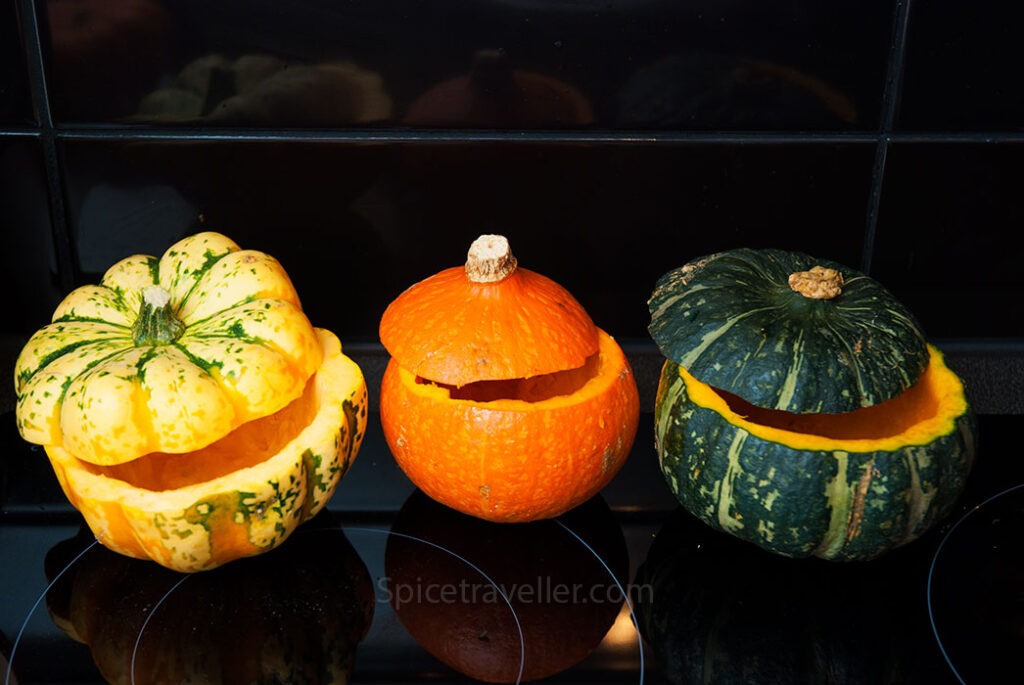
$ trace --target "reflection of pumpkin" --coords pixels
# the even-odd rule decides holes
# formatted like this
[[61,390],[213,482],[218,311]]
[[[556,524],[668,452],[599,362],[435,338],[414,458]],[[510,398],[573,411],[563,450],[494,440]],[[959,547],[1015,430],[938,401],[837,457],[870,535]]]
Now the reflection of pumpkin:
[[164,123],[199,122],[228,125],[262,125],[324,126],[365,123],[384,120],[391,116],[391,100],[386,92],[380,75],[348,62],[316,64],[293,64],[272,55],[248,54],[232,60],[217,53],[196,59],[183,67],[172,86],[154,91],[142,99],[135,116],[137,120]]
[[366,423],[366,386],[359,368],[343,353],[333,333],[312,327],[282,266],[267,254],[243,249],[221,234],[201,233],[178,242],[161,259],[134,255],[110,268],[100,285],[77,288],[57,308],[52,323],[32,335],[16,363],[17,423],[24,439],[44,446],[66,494],[106,546],[128,555],[155,560],[177,570],[199,570],[270,549],[325,505],[360,446]]
[[[1019,656],[1024,643],[1024,496],[1024,486],[1016,486],[972,508],[950,529],[936,553],[930,570],[928,591],[930,615],[938,641],[963,683],[993,683],[1006,682],[1005,674],[1018,668]],[[1001,444],[990,440],[991,445]]]
[[841,265],[782,250],[737,249],[694,260],[660,278],[650,302],[652,335],[666,357],[655,408],[657,447],[666,481],[686,508],[710,525],[781,554],[845,560],[870,558],[918,537],[950,510],[963,488],[974,457],[974,420],[960,379],[945,364],[938,350],[928,345],[912,314],[875,280]]
[[[617,616],[624,597],[596,556],[554,520],[521,524],[495,524],[464,515],[444,507],[417,491],[408,499],[393,524],[386,550],[385,563],[389,598],[398,618],[420,645],[443,663],[473,678],[490,682],[514,682],[522,669],[523,681],[551,676],[580,662],[599,644]],[[559,520],[586,541],[623,583],[628,569],[628,555],[621,530],[604,501],[596,497]],[[496,590],[500,589],[509,598],[516,617]],[[477,567],[494,582],[493,586],[468,564]]]
[[639,69],[632,74],[618,95],[620,124],[634,127],[756,129],[772,128],[817,127],[838,128],[856,123],[857,113],[854,104],[844,93],[812,74],[767,60],[709,53],[673,54]]
[[385,437],[400,467],[426,494],[460,511],[496,522],[525,521],[556,516],[590,498],[614,478],[630,451],[639,420],[639,399],[632,371],[618,344],[595,324],[569,292],[543,275],[518,267],[505,237],[484,235],[472,244],[466,266],[446,269],[408,288],[388,306],[380,322],[380,338],[391,357],[382,381],[380,411]]
[[438,84],[418,97],[409,107],[403,120],[406,124],[424,126],[572,126],[592,123],[593,115],[589,101],[574,87],[552,77],[512,67],[503,51],[483,50],[475,54],[470,72]]
[[[345,683],[352,671],[357,647],[369,628],[375,606],[370,572],[340,529],[320,527],[318,519],[272,552],[201,574],[181,575],[153,563],[124,557],[97,546],[72,565],[51,590],[60,601],[47,603],[54,620],[70,637],[87,645],[99,670],[109,683],[181,683],[185,682],[238,683]],[[69,555],[56,549],[62,558]]]
[[835,565],[816,560],[796,560],[774,555],[710,529],[681,509],[672,515],[657,535],[632,585],[641,633],[656,657],[655,664],[675,683],[714,683],[718,685],[777,685],[781,683],[834,683],[846,685],[873,685],[896,682],[936,683],[938,674],[927,670],[929,664],[943,664],[928,651],[932,646],[919,587],[927,559],[899,553],[901,559],[879,559],[869,564]]
[[0,631],[0,673],[6,674],[5,685],[19,685],[19,680],[16,671],[13,670],[10,665],[11,647],[10,643],[4,634]]

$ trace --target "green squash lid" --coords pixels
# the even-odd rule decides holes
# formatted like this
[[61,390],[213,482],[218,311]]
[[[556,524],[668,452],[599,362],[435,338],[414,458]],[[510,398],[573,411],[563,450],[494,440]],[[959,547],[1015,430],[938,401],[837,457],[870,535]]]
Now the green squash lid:
[[840,413],[874,405],[896,397],[918,381],[928,364],[929,354],[924,333],[913,314],[877,281],[849,267],[798,252],[742,248],[704,256],[661,276],[648,303],[651,318],[649,333],[664,355],[703,382],[736,395],[757,406],[798,413]]

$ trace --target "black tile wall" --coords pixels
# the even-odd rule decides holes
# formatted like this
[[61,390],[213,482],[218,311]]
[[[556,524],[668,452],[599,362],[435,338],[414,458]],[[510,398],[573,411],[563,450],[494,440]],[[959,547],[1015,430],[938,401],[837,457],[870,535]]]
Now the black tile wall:
[[[0,252],[4,277],[29,292],[3,325],[16,336],[30,334],[69,285],[95,281],[112,262],[133,251],[160,252],[175,238],[207,227],[284,260],[313,318],[353,341],[375,343],[379,314],[402,287],[463,259],[468,242],[483,231],[508,234],[522,263],[561,281],[616,336],[648,345],[646,298],[661,273],[701,254],[741,246],[788,247],[867,269],[912,305],[933,338],[997,339],[1012,346],[1024,341],[1024,322],[1015,303],[1023,293],[1009,244],[1022,213],[1012,202],[1019,187],[1024,99],[1015,86],[1015,32],[1021,10],[1004,3],[793,2],[636,0],[372,2],[143,0],[13,0],[0,6],[0,137],[3,235],[19,249]],[[51,113],[54,126],[33,123],[34,104]],[[980,303],[999,305],[1002,315],[990,317]],[[40,63],[46,82],[29,83]]]
[[53,244],[40,142],[31,138],[0,138],[0,234],[3,238],[0,253],[0,290],[11,295],[0,318],[0,335],[27,335],[46,322],[62,296]]
[[67,142],[65,146],[70,219],[82,279],[94,282],[110,264],[137,250],[158,255],[177,238],[204,228],[222,231],[243,245],[272,253],[286,265],[313,320],[338,331],[346,340],[376,341],[378,320],[388,302],[414,281],[464,260],[470,242],[483,232],[507,234],[522,265],[552,277],[574,292],[599,324],[619,337],[646,338],[647,297],[660,274],[702,254],[739,246],[790,248],[856,264],[862,251],[863,218],[874,146],[850,144],[619,146],[502,143],[353,145],[292,142],[149,143]]
[[325,126],[386,125],[656,128],[805,130],[869,130],[877,125],[892,16],[891,1],[821,3],[803,0],[780,4],[741,0],[681,3],[663,0],[617,0],[569,3],[360,0],[347,3],[250,1],[204,2],[196,0],[46,0],[41,2],[53,79],[54,110],[59,120],[180,124]]
[[0,5],[0,126],[7,124],[28,124],[32,118],[32,111],[29,93],[24,47],[19,28],[19,17],[14,0],[4,0]]
[[1024,222],[1024,208],[1019,201],[1024,155],[1024,144],[920,143],[896,143],[889,154],[877,232],[876,275],[917,312],[927,332],[938,337],[1024,337],[1024,274],[1020,259],[1020,232]]
[[1024,131],[1024,90],[1020,86],[1021,51],[1020,46],[1020,27],[1024,19],[1024,7],[1019,3],[984,0],[980,2],[912,2],[907,42],[906,69],[899,121],[900,130],[949,131]]

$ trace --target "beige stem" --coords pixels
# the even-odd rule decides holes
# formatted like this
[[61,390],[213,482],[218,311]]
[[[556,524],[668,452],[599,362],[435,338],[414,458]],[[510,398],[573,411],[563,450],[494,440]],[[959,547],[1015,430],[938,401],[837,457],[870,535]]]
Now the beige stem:
[[512,252],[507,239],[500,235],[482,235],[474,241],[469,249],[465,268],[467,276],[471,281],[478,283],[489,283],[501,281],[513,273],[517,266],[517,261]]
[[819,266],[814,266],[809,270],[790,274],[788,281],[790,288],[801,295],[813,299],[832,299],[840,294],[844,285],[844,279],[841,273],[835,269]]

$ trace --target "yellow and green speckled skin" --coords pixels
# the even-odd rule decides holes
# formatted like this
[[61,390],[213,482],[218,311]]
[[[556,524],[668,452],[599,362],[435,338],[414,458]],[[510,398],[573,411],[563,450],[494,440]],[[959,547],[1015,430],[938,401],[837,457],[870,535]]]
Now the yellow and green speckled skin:
[[313,382],[319,405],[315,418],[280,451],[257,464],[208,481],[170,490],[148,490],[97,472],[60,447],[46,446],[46,451],[63,490],[103,546],[128,556],[152,560],[182,573],[207,570],[241,557],[257,555],[278,546],[301,524],[323,510],[359,450],[365,434],[368,417],[367,387],[358,365],[342,353],[340,343],[332,333],[317,328],[324,350],[324,361]]
[[656,446],[661,468],[670,488],[685,508],[710,526],[781,555],[796,557],[815,556],[832,560],[867,560],[915,539],[949,512],[963,489],[974,459],[976,421],[969,409],[955,420],[952,431],[922,445],[908,445],[895,451],[824,451],[799,449],[760,438],[728,422],[720,413],[691,402],[676,364],[667,360],[663,366],[655,407]]
[[[16,361],[17,424],[23,439],[38,444],[65,448],[79,458],[97,464],[119,464],[152,452],[181,453],[201,448],[248,421],[274,413],[299,396],[322,360],[316,332],[302,310],[297,293],[283,268],[273,257],[254,250],[244,250],[221,234],[206,231],[178,241],[160,258],[142,255],[128,257],[111,267],[98,285],[83,286],[70,293],[54,311],[52,322],[33,334]],[[136,324],[161,312],[177,328],[168,338],[150,338]],[[158,308],[145,298],[145,292],[158,290],[168,303]]]

